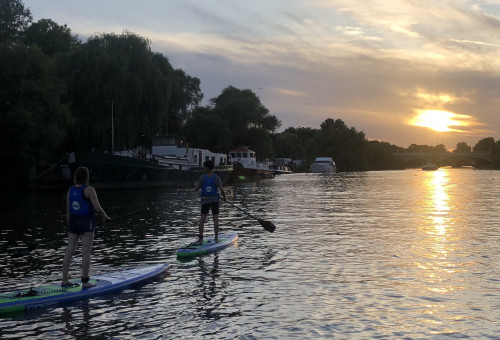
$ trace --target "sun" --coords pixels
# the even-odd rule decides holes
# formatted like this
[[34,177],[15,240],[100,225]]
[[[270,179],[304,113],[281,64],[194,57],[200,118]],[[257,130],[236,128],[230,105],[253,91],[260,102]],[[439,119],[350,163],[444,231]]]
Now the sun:
[[459,120],[461,116],[451,112],[436,110],[421,110],[415,117],[410,120],[409,124],[417,126],[426,127],[439,132],[456,131],[453,127],[465,125],[463,121]]

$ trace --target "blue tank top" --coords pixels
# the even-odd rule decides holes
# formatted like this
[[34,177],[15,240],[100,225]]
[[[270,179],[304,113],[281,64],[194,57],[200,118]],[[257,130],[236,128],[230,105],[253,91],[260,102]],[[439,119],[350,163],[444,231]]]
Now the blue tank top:
[[92,216],[94,212],[92,207],[90,201],[84,197],[84,191],[87,186],[84,185],[80,187],[73,186],[70,188],[69,197],[69,212],[71,215],[82,216]]
[[210,177],[205,174],[203,175],[204,177],[202,191],[202,196],[217,196],[218,198],[218,189],[216,185],[215,184],[215,175],[210,176]]

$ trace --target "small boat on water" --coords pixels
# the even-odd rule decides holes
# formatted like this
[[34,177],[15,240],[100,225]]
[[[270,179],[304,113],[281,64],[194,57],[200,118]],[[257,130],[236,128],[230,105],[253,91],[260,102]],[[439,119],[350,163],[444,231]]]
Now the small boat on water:
[[275,175],[287,174],[291,174],[292,172],[290,168],[288,166],[284,165],[273,164],[271,167],[271,168]]
[[245,147],[239,147],[241,148],[234,149],[229,152],[229,161],[232,165],[233,169],[231,180],[244,180],[267,179],[274,178],[274,173],[269,163],[267,162],[257,162],[255,152]]
[[422,170],[431,171],[438,170],[439,168],[436,164],[432,163],[427,163],[422,166]]
[[315,173],[333,173],[337,171],[336,165],[332,158],[330,157],[317,157],[314,162],[310,166],[310,172]]

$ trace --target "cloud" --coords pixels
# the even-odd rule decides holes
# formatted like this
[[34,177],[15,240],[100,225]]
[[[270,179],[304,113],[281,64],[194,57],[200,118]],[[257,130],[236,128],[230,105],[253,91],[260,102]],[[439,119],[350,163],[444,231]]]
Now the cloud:
[[418,110],[441,110],[469,116],[476,125],[448,137],[452,146],[461,138],[480,139],[488,132],[500,139],[498,108],[500,104],[498,97],[500,65],[499,51],[500,47],[500,1],[382,0],[300,0],[236,2],[228,0],[123,2],[119,0],[74,2],[68,3],[61,0],[26,0],[34,16],[50,17],[60,24],[67,24],[73,32],[86,36],[99,32],[120,33],[125,29],[151,39],[153,50],[166,54],[173,65],[200,79],[206,100],[217,96],[222,89],[230,85],[254,90],[266,107],[283,122],[283,126],[318,126],[327,118],[338,118],[366,133],[368,138],[377,138],[404,146],[412,143],[428,144],[436,138],[426,129],[409,126],[405,123]]

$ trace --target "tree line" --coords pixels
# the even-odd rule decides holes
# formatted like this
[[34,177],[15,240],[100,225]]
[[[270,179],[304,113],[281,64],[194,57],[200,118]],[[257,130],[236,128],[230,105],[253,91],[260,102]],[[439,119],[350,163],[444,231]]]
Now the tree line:
[[[385,142],[368,141],[364,133],[346,125],[341,119],[328,118],[317,128],[291,127],[278,134],[281,123],[263,104],[253,91],[228,86],[205,106],[200,105],[203,98],[199,79],[173,67],[166,56],[151,50],[149,39],[126,31],[121,34],[99,34],[82,41],[65,25],[60,25],[48,18],[34,22],[30,11],[21,0],[0,0],[0,153],[4,165],[1,171],[2,185],[9,186],[23,183],[41,167],[70,151],[79,150],[125,150],[151,145],[152,137],[159,135],[179,135],[191,145],[225,153],[236,146],[248,146],[255,151],[259,159],[280,157],[304,160],[304,172],[316,156],[330,156],[334,158],[340,171],[354,171],[399,169],[404,167],[392,154],[419,149],[431,152],[443,151],[444,146],[431,147],[412,145],[406,149]],[[488,147],[494,154],[494,165],[500,169],[500,142],[490,138],[473,148]],[[456,150],[465,150],[469,147],[464,143],[459,143]],[[111,137],[112,129],[114,133],[113,144]]]

